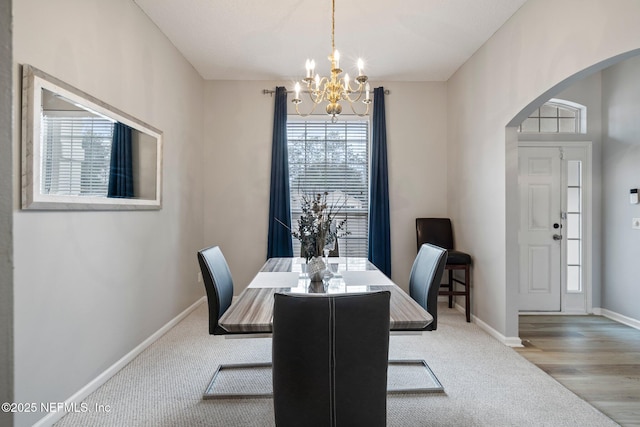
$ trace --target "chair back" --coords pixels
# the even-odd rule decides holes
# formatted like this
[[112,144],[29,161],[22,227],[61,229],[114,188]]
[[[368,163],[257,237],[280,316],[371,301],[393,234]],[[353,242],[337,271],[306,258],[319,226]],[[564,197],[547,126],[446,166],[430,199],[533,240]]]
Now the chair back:
[[449,250],[454,249],[454,242],[451,222],[449,218],[416,218],[416,225],[417,247],[418,252],[424,243],[428,243]]
[[447,251],[440,247],[430,244],[423,244],[420,249],[412,267],[409,286],[410,296],[427,311],[432,315],[433,321],[425,330],[437,330],[437,305],[438,293],[447,258]]
[[386,426],[386,399],[390,317],[390,291],[372,293],[329,295],[311,295],[275,294],[273,321],[272,352],[275,424],[279,427],[296,426],[318,427],[339,426]]
[[232,276],[225,258],[218,246],[214,246],[198,251],[198,259],[207,295],[209,311],[209,333],[215,335],[224,334],[225,330],[219,326],[218,321],[220,317],[224,314],[231,304],[233,296],[233,283]]

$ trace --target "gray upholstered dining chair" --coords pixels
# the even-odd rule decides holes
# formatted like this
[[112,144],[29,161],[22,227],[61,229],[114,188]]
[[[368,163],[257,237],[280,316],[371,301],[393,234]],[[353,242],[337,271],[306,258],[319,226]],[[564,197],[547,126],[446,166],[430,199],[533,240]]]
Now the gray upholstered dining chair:
[[206,291],[209,311],[209,333],[215,335],[225,334],[226,332],[217,322],[230,306],[233,298],[233,283],[232,276],[225,258],[218,246],[214,246],[198,251],[197,255]]
[[313,427],[344,426],[386,426],[387,372],[390,318],[390,291],[382,291],[362,294],[336,294],[314,295],[275,294],[274,299],[272,358],[273,362],[273,390],[275,422],[278,427],[297,426]]
[[[409,292],[411,297],[433,317],[433,321],[421,330],[426,331],[436,330],[438,317],[437,305],[438,293],[447,258],[447,251],[440,247],[429,244],[422,244],[411,269],[409,284]],[[389,364],[408,365],[417,364],[423,366],[433,385],[429,385],[417,387],[407,386],[393,390],[393,392],[406,393],[415,393],[444,391],[444,388],[425,360],[390,360]]]
[[424,329],[427,330],[437,330],[437,302],[440,285],[447,259],[447,250],[431,244],[423,244],[420,248],[412,267],[410,275],[409,286],[409,292],[411,297],[427,311],[433,316],[433,322]]
[[[218,245],[198,251],[197,255],[207,295],[209,315],[209,334],[214,335],[224,335],[228,332],[219,325],[218,321],[231,305],[233,294],[233,282],[230,270],[223,254]],[[216,380],[222,371],[226,369],[248,369],[258,368],[262,369],[271,366],[271,362],[255,362],[257,363],[223,364],[218,365],[204,394],[203,399],[225,398],[243,396],[261,397],[271,395],[271,393],[259,392],[216,392]]]

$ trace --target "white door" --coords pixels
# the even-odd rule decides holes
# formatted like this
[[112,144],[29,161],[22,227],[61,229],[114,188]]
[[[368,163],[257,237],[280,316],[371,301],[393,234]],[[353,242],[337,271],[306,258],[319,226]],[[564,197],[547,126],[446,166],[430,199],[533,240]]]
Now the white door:
[[519,147],[519,156],[520,230],[519,234],[520,256],[519,307],[520,311],[561,311],[561,241],[562,237],[561,204],[561,153],[559,147]]

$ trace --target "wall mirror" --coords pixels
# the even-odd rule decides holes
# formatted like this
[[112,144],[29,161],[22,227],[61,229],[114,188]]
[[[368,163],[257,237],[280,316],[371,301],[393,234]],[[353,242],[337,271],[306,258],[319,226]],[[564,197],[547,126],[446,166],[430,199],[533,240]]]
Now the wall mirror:
[[127,114],[29,65],[23,65],[22,122],[22,208],[48,210],[118,210],[161,209],[162,146],[162,132]]

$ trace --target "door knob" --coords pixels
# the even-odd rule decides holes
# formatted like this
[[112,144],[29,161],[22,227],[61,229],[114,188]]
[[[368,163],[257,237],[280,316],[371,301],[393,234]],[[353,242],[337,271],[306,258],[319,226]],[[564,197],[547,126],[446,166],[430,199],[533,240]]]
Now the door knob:
[[562,235],[556,234],[553,235],[553,240],[554,240],[558,241],[562,239]]
[[560,224],[556,223],[554,223],[553,226],[554,229],[556,229],[560,228]]

